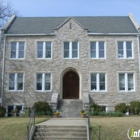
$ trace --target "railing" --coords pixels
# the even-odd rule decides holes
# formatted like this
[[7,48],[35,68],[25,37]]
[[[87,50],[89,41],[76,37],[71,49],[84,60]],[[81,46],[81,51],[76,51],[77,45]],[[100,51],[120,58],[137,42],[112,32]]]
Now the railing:
[[34,108],[31,112],[30,117],[30,119],[27,125],[27,140],[32,140],[32,137],[34,133],[35,129],[35,110]]
[[88,108],[88,130],[89,134],[88,132],[89,136],[89,140],[91,140],[91,132],[90,119],[90,108]]

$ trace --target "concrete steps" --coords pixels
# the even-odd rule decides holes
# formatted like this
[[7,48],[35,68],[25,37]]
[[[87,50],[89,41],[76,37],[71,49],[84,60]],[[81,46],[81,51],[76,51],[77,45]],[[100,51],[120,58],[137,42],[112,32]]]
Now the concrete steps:
[[34,140],[87,140],[87,126],[68,126],[67,124],[67,126],[49,125],[37,125],[36,128],[34,138]]
[[82,100],[73,99],[75,100],[68,99],[66,100],[67,99],[63,100],[65,99],[59,101],[59,109],[61,113],[61,116],[64,117],[80,117],[80,113],[83,108],[83,105]]

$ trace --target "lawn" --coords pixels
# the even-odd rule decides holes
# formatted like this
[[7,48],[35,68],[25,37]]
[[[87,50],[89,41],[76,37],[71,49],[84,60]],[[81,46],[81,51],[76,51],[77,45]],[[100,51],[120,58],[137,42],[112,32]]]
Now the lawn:
[[[133,116],[129,117],[95,117],[91,118],[91,124],[93,127],[93,132],[92,130],[93,134],[92,132],[93,135],[92,140],[99,140],[99,132],[100,134],[100,140],[128,140],[127,133],[128,129],[133,128],[134,128],[135,131],[138,131],[140,128],[140,116]],[[139,138],[132,138],[132,140],[140,140],[140,136]],[[99,126],[101,126],[100,133],[99,130]]]
[[[136,130],[139,130],[140,128],[140,116],[132,116],[130,117],[95,117],[91,118],[91,124],[93,127],[94,134],[93,135],[93,139],[91,140],[99,140],[99,126],[101,126],[100,133],[100,140],[128,140],[127,135],[127,133],[128,129],[133,128]],[[27,131],[26,127],[29,120],[29,118],[11,117],[8,118],[0,118],[0,140],[26,140],[27,138]],[[36,118],[36,122],[41,122],[45,120],[47,120],[47,118]],[[131,140],[139,140],[140,138],[134,138]]]
[[[7,118],[0,118],[0,140],[26,140],[27,138],[27,129],[26,127],[29,120],[29,118],[12,117],[11,117]],[[46,118],[36,118],[36,123],[42,122],[43,121],[48,119]]]

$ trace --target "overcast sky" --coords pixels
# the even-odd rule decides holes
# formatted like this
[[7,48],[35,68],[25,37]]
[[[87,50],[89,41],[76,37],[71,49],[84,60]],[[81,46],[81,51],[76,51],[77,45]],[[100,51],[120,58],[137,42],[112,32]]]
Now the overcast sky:
[[5,2],[11,1],[10,2],[13,8],[19,12],[21,16],[25,17],[29,17],[55,16],[126,16],[130,13],[132,13],[138,23],[140,24],[140,0],[2,0]]

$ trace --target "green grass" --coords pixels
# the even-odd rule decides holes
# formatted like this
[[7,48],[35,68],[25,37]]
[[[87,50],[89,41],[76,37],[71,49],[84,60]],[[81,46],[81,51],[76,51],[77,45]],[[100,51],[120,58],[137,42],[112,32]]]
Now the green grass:
[[[11,117],[7,118],[0,118],[0,140],[26,140],[27,138],[27,124],[29,120],[29,118],[12,117]],[[42,122],[43,121],[48,120],[48,118],[44,118],[46,117],[42,118],[36,118],[36,123]]]
[[[91,134],[93,134],[92,139],[93,140],[98,140],[99,134],[99,126],[101,126],[100,133],[100,140],[128,140],[127,133],[128,129],[133,128],[137,131],[140,129],[140,116],[132,116],[130,117],[95,117],[91,118],[91,125],[93,126],[93,130],[91,131],[95,132]],[[132,138],[132,140],[139,140],[140,138],[140,137],[138,138]]]
[[[99,134],[99,126],[101,126],[101,127],[100,134],[101,132],[100,138],[101,138],[100,140],[128,140],[127,135],[127,133],[128,129],[133,128],[136,130],[139,130],[140,128],[140,116],[122,117],[96,117],[98,116],[91,118],[91,125],[93,126],[93,130],[95,134],[93,136],[93,140],[99,140],[98,138]],[[26,140],[27,138],[27,131],[26,127],[29,120],[29,118],[11,117],[8,118],[0,118],[0,140]],[[43,117],[45,118],[36,118],[36,123],[38,123],[48,119],[48,118]],[[139,140],[140,138],[134,138],[131,140]]]

